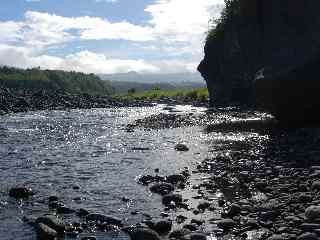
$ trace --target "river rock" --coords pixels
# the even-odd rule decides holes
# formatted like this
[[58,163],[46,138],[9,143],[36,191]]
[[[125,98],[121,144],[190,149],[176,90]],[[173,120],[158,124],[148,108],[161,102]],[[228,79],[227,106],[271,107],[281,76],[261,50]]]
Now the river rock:
[[43,215],[45,216],[38,217],[36,221],[37,224],[44,223],[42,224],[46,225],[54,230],[59,233],[63,233],[66,227],[65,223],[60,219],[56,216],[52,215]]
[[165,195],[168,194],[174,190],[174,186],[172,184],[168,183],[157,183],[155,184],[150,187],[150,191],[154,193],[157,193],[161,195]]
[[122,226],[122,220],[119,219],[115,217],[111,216],[109,216],[101,214],[93,213],[94,214],[89,214],[86,216],[86,220],[89,221],[98,222],[113,225],[120,227]]
[[42,223],[39,223],[37,227],[37,236],[39,240],[55,240],[58,234],[55,230],[46,225]]
[[161,240],[160,235],[159,237],[158,233],[153,230],[147,228],[141,227],[127,227],[122,229],[125,232],[130,236],[131,240]]
[[231,219],[225,219],[217,221],[217,225],[219,228],[226,229],[230,229],[236,227],[237,224]]
[[311,221],[315,219],[320,218],[320,206],[317,206],[313,205],[309,207],[305,210],[305,215],[307,219]]
[[174,204],[181,203],[182,201],[182,195],[178,194],[168,194],[164,196],[163,195],[162,202],[164,205],[168,205],[172,202],[176,203]]
[[30,197],[30,196],[34,195],[34,193],[31,188],[23,187],[13,187],[15,188],[11,188],[9,192],[9,196],[17,199],[26,198]]
[[189,148],[184,144],[178,144],[175,146],[175,150],[177,151],[181,151],[186,152],[184,151],[189,151]]
[[230,207],[229,212],[228,210],[227,214],[229,217],[233,217],[239,214],[240,214],[241,210],[241,207],[237,204],[233,203]]
[[184,182],[186,181],[186,177],[184,175],[180,174],[173,174],[175,175],[171,175],[167,176],[166,180],[170,183],[175,184],[177,184],[179,182]]
[[314,181],[311,186],[311,189],[314,191],[319,191],[320,189],[320,181]]

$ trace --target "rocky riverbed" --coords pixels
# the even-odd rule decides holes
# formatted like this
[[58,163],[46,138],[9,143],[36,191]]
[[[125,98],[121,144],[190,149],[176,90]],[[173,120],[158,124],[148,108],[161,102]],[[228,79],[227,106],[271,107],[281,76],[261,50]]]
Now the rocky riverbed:
[[[100,208],[88,205],[81,199],[91,197],[84,192],[84,196],[73,197],[75,202],[82,201],[81,206],[67,201],[69,193],[61,188],[58,194],[53,194],[49,191],[34,189],[38,184],[25,181],[22,188],[11,187],[7,192],[11,199],[19,199],[17,203],[30,209],[22,218],[25,223],[34,226],[34,231],[40,239],[53,239],[57,237],[63,239],[152,239],[267,239],[271,240],[286,239],[312,240],[320,238],[320,173],[319,158],[320,128],[285,129],[280,126],[268,115],[252,111],[236,109],[216,109],[214,114],[207,114],[205,109],[186,108],[182,106],[159,106],[156,111],[148,109],[144,117],[137,116],[122,127],[124,139],[138,140],[141,135],[152,136],[148,139],[153,145],[145,144],[132,147],[131,158],[138,152],[140,157],[159,159],[135,178],[130,177],[130,171],[134,171],[136,162],[132,162],[133,168],[128,172],[131,185],[141,196],[125,194],[125,190],[118,189],[122,196],[117,198],[116,206],[129,205],[125,212],[100,211],[102,206],[108,209],[108,202],[103,202]],[[156,209],[148,209],[148,203],[142,201],[144,193]],[[128,182],[124,182],[118,178],[116,187],[125,189]],[[83,183],[72,187],[74,192],[82,188]],[[163,158],[157,158],[163,151],[171,153]],[[103,200],[100,194],[96,201]],[[143,155],[152,150],[152,154]],[[116,154],[120,159],[123,154]],[[120,165],[116,172],[121,171]],[[162,142],[167,138],[171,140]],[[105,186],[99,189],[109,188]],[[99,202],[94,203],[100,206]]]

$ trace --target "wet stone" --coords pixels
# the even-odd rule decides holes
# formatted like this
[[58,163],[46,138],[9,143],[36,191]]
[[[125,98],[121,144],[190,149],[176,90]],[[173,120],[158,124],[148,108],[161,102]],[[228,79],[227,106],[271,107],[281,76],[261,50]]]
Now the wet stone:
[[17,199],[27,198],[33,195],[34,195],[34,193],[31,188],[23,187],[14,187],[9,190],[9,196]]
[[46,225],[42,223],[39,223],[37,227],[37,236],[39,240],[55,240],[58,235],[58,233],[53,229]]
[[174,190],[174,186],[172,184],[168,183],[157,183],[155,184],[150,187],[150,191],[154,193],[161,194],[159,195],[164,195],[168,194]]
[[319,239],[317,235],[314,233],[305,233],[297,237],[297,240],[317,240]]
[[181,151],[186,152],[184,151],[189,151],[189,148],[184,144],[178,144],[175,146],[175,150],[177,151]]
[[123,228],[123,231],[127,233],[130,236],[131,240],[161,240],[160,235],[159,237],[158,233],[153,230],[147,228],[139,227],[126,227],[128,228]]
[[39,223],[44,223],[42,224],[46,225],[59,233],[63,233],[66,227],[64,222],[60,219],[57,217],[53,215],[45,215],[38,218],[37,217],[36,223],[41,224]]
[[207,240],[207,235],[203,233],[191,233],[189,234],[184,236],[183,239],[186,240]]
[[162,202],[164,205],[168,205],[173,202],[173,203],[178,204],[176,203],[181,203],[182,201],[182,195],[178,194],[168,194],[164,196],[163,195]]
[[101,214],[93,213],[95,214],[90,214],[86,216],[86,220],[89,221],[104,223],[121,227],[122,225],[122,220],[119,219],[115,217],[111,216],[109,216]]
[[313,205],[309,207],[305,210],[305,215],[307,219],[311,221],[316,219],[319,218],[320,218],[320,206],[317,206]]
[[180,239],[184,236],[191,233],[190,230],[186,229],[187,228],[183,228],[181,229],[175,230],[170,233],[169,235],[169,239],[175,238],[176,239]]
[[230,229],[235,227],[238,225],[231,219],[225,219],[217,221],[217,225],[219,228],[226,229]]
[[170,231],[172,227],[172,222],[170,221],[161,221],[157,222],[153,227],[153,231],[154,229],[158,234],[162,235],[167,233],[170,232]]

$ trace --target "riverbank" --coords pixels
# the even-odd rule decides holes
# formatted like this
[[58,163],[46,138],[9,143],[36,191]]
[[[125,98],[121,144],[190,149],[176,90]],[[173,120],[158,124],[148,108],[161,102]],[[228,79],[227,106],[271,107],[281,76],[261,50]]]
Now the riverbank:
[[40,91],[36,92],[30,91],[16,91],[5,88],[0,88],[0,115],[8,113],[26,112],[30,111],[45,110],[56,110],[79,109],[105,108],[120,107],[142,107],[151,106],[155,103],[164,104],[190,104],[196,106],[207,106],[208,102],[205,100],[196,100],[186,97],[160,97],[153,99],[133,98],[115,97],[99,95],[79,94],[73,94],[62,92],[56,92]]

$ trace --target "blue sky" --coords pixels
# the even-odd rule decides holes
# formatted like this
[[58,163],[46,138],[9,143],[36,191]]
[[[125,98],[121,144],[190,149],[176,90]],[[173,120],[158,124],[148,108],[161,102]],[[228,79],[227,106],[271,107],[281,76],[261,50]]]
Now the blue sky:
[[210,19],[219,17],[223,4],[223,0],[76,0],[1,0],[0,5],[0,65],[7,65],[25,68],[35,67],[39,66],[45,69],[58,69],[100,73],[113,73],[134,71],[141,72],[157,72],[162,73],[196,71],[196,66],[202,57],[202,50],[203,44]]

